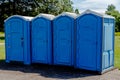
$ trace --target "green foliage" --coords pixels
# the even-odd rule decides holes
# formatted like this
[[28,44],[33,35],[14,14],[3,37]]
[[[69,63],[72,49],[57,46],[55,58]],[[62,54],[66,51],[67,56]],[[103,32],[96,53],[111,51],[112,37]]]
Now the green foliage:
[[4,24],[4,20],[10,16],[12,15],[19,14],[17,15],[22,15],[26,16],[29,15],[33,16],[37,14],[33,14],[35,13],[34,8],[35,8],[33,4],[34,3],[30,4],[26,3],[28,2],[22,2],[22,0],[3,0],[1,4],[0,5],[0,31],[4,31],[3,24]]
[[[71,0],[3,0],[3,2],[4,3],[0,4],[0,31],[4,31],[3,24],[4,24],[4,20],[10,16],[12,15],[19,14],[17,15],[30,16],[35,16],[39,14],[40,13],[46,13],[50,14],[57,15],[63,12],[73,12],[73,9],[72,4],[73,4]],[[4,2],[4,1],[8,1],[9,2]],[[32,2],[29,2],[30,1]]]
[[108,5],[107,11],[114,11],[116,7],[112,4],[110,5]]
[[46,13],[50,14],[57,15],[63,12],[73,12],[73,9],[71,0],[37,0],[39,3],[40,7],[39,8],[39,12],[42,13]]
[[78,14],[80,14],[78,9],[75,9],[75,13]]
[[116,10],[114,5],[111,4],[110,6],[109,4],[106,12],[106,14],[114,16],[116,21],[115,31],[118,32],[120,32],[120,15],[119,11]]

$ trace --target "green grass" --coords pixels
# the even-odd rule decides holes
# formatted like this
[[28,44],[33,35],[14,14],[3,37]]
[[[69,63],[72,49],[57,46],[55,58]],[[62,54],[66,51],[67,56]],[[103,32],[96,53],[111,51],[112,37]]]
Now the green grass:
[[[5,58],[5,49],[4,45],[2,45],[0,44],[0,61],[4,60]],[[2,32],[0,32],[0,43],[5,43],[4,42],[4,33]]]
[[4,33],[2,32],[0,32],[0,43],[4,43]]
[[0,61],[5,59],[5,49],[4,45],[0,45]]
[[115,35],[116,36],[120,36],[120,32],[116,32]]
[[[120,32],[114,34],[116,35],[115,39],[115,67],[116,67],[120,69]],[[5,58],[5,50],[4,45],[0,45],[0,60],[4,60]],[[0,43],[4,43],[4,33],[0,32]]]
[[119,68],[120,70],[120,36],[116,36],[115,39],[115,67]]

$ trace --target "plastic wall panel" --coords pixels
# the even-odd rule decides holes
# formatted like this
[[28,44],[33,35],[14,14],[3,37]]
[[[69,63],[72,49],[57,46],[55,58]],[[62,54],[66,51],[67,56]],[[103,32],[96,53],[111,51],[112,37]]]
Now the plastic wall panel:
[[21,61],[25,63],[23,64],[30,64],[30,50],[29,52],[30,48],[30,42],[29,44],[30,40],[30,34],[29,32],[30,28],[29,30],[30,25],[30,21],[26,21],[26,20],[19,16],[13,16],[11,17],[5,21],[5,40],[6,56],[6,62],[10,63],[8,62],[13,61]]
[[105,39],[104,44],[104,50],[112,50],[113,48],[113,23],[108,24],[110,23],[104,23],[105,31],[105,32],[104,36],[105,34],[104,39]]
[[74,43],[73,38],[74,40],[74,18],[72,18],[68,16],[59,16],[61,17],[57,17],[53,22],[54,22],[53,25],[54,23],[53,27],[54,25],[53,30],[53,43],[54,41],[53,45],[54,44],[53,46],[54,50],[53,48],[54,58],[54,64],[57,65],[65,65],[69,66],[73,65],[74,59],[73,60],[74,56],[74,52],[73,54],[74,46],[73,48]]
[[31,39],[32,45],[32,63],[39,63],[52,64],[52,21],[47,19],[43,17],[39,17],[35,19],[32,21],[32,22],[31,37],[32,35]]

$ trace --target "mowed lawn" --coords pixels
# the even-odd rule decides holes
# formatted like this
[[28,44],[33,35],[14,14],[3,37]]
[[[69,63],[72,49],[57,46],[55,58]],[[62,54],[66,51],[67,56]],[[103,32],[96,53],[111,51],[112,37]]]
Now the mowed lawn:
[[0,32],[0,60],[4,60],[5,58],[5,48],[3,44],[4,42],[4,33],[2,32]]
[[119,68],[120,70],[120,36],[116,36],[115,39],[115,67]]
[[4,43],[4,33],[2,32],[0,32],[0,43]]
[[[116,67],[120,69],[120,34],[119,36],[120,33],[118,33],[115,37],[115,67]],[[5,49],[4,45],[1,44],[2,43],[4,43],[4,34],[0,32],[0,55],[0,60],[4,60],[5,58]]]
[[4,45],[0,45],[0,61],[5,59],[5,49]]

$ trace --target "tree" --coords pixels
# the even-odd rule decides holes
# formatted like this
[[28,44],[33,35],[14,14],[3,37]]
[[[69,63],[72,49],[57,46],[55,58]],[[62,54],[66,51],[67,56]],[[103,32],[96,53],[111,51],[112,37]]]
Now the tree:
[[72,6],[73,2],[70,0],[60,0],[64,2],[60,5],[62,6],[61,11],[61,12],[65,11],[63,12],[73,12],[73,7]]
[[80,14],[78,9],[75,9],[75,13],[78,14]]
[[35,16],[40,13],[45,13],[57,15],[63,12],[73,12],[73,9],[72,4],[73,4],[71,0],[3,0],[1,1],[0,2],[0,31],[3,31],[3,27],[4,21],[5,19],[12,15],[19,14],[17,15],[30,16]]
[[18,14],[19,15],[30,16],[34,16],[38,14],[36,10],[37,7],[39,7],[35,5],[39,5],[34,1],[36,0],[1,0],[0,3],[0,31],[3,31],[3,27],[4,21],[5,19],[12,15]]
[[113,4],[110,5],[109,4],[106,12],[106,14],[114,16],[116,21],[114,22],[116,22],[115,25],[116,23],[115,30],[116,32],[120,32],[120,15],[119,10],[118,12]]
[[110,5],[108,5],[107,11],[114,11],[116,7],[112,4]]
[[60,14],[62,12],[73,12],[72,1],[70,0],[37,0],[40,6],[39,11],[41,13],[46,13],[56,15]]

